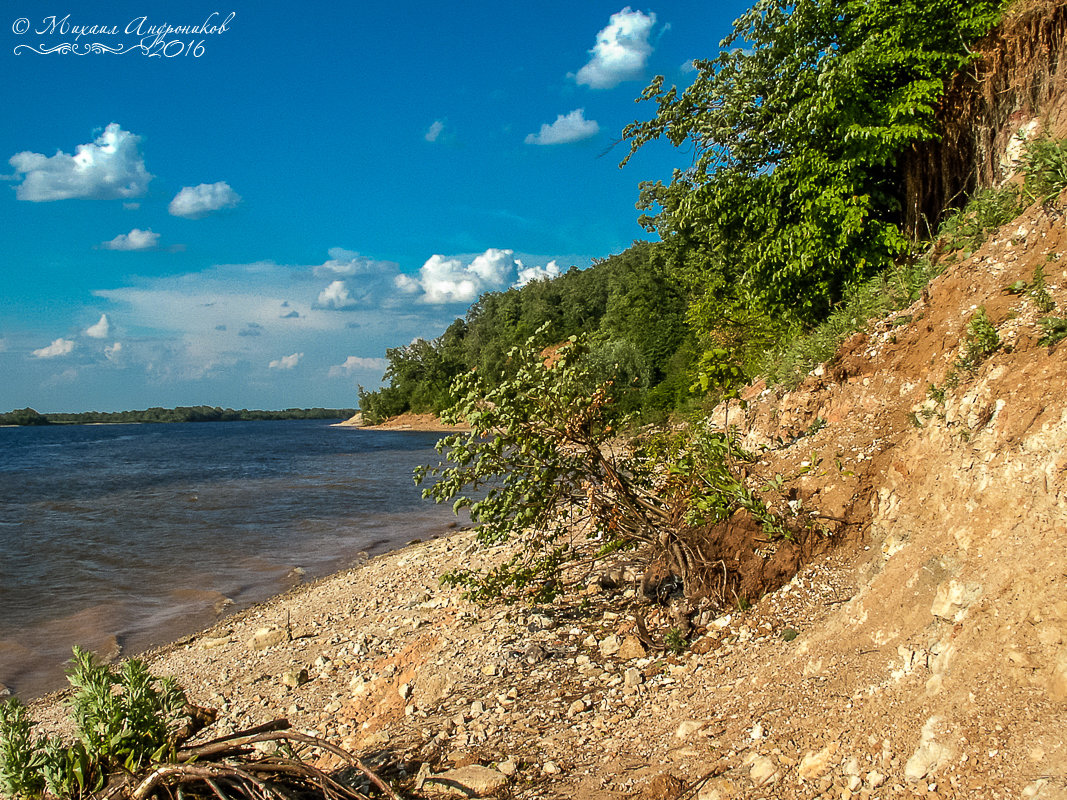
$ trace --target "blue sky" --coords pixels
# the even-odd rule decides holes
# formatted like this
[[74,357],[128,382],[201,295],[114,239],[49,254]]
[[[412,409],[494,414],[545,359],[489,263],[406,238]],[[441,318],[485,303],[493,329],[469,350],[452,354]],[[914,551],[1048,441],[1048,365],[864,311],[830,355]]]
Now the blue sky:
[[[198,404],[256,408],[356,405],[356,385],[378,386],[386,348],[437,335],[481,294],[617,253],[647,234],[636,224],[638,184],[686,166],[691,155],[666,145],[649,147],[621,171],[622,145],[613,146],[627,122],[654,114],[654,106],[633,101],[655,73],[684,86],[690,59],[711,57],[745,4],[671,1],[641,7],[599,2],[312,3],[242,2],[210,4],[101,3],[8,0],[0,26],[0,269],[0,410],[31,406],[41,411],[108,410]],[[166,32],[206,25],[216,30]],[[118,52],[91,52],[94,42]]]

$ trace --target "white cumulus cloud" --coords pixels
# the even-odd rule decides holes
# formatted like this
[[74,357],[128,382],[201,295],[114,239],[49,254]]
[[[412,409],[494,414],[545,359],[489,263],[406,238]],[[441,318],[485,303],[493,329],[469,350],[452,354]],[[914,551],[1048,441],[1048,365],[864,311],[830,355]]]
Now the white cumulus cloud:
[[127,234],[121,234],[101,245],[105,249],[119,251],[141,251],[153,249],[158,246],[159,234],[151,231],[134,228]]
[[32,351],[33,356],[39,358],[51,358],[63,356],[71,353],[75,345],[74,341],[67,339],[60,338],[55,340],[48,346]]
[[519,288],[533,281],[553,278],[558,277],[561,273],[560,269],[556,261],[553,260],[543,267],[539,266],[523,267],[517,270],[517,280],[514,285],[515,288]]
[[170,215],[191,219],[199,219],[215,211],[226,208],[233,208],[241,201],[241,197],[225,182],[221,181],[211,184],[203,184],[193,187],[183,187],[170,203],[168,207]]
[[445,124],[443,120],[435,120],[430,126],[426,132],[424,137],[427,142],[436,142],[439,137],[444,130]]
[[269,369],[287,370],[295,368],[303,356],[303,352],[291,354],[269,362]]
[[106,314],[102,314],[98,322],[92,325],[86,329],[85,333],[89,338],[102,339],[107,338],[110,332],[110,323]]
[[526,276],[525,282],[536,278],[559,274],[559,267],[553,262],[544,267],[526,267],[521,260],[514,258],[514,250],[490,248],[483,253],[472,257],[451,257],[435,254],[424,263],[417,276],[401,274],[394,279],[395,286],[403,292],[410,294],[421,294],[421,300],[427,304],[469,303],[485,292],[500,289],[512,284],[517,276],[520,281]]
[[117,199],[136,197],[144,194],[152,177],[147,171],[139,148],[140,137],[122,129],[118,123],[110,123],[94,142],[78,145],[74,155],[59,151],[52,156],[26,151],[15,154],[8,160],[15,170],[15,177],[23,181],[16,187],[16,197],[20,200],[42,202],[76,198]]
[[389,363],[387,359],[383,358],[368,358],[353,356],[348,356],[343,364],[330,366],[329,373],[329,377],[339,377],[348,376],[357,371],[372,370],[384,372]]
[[342,309],[354,307],[358,304],[358,299],[352,296],[344,280],[335,280],[328,285],[318,296],[315,306],[324,309]]
[[619,12],[611,16],[609,24],[598,33],[597,41],[590,53],[592,59],[575,74],[576,83],[595,89],[605,89],[612,88],[621,82],[641,78],[652,49],[648,39],[656,21],[655,13],[644,14],[626,7]]
[[525,143],[539,145],[550,145],[570,143],[589,138],[599,133],[599,126],[596,121],[584,119],[584,108],[579,108],[565,115],[561,114],[552,124],[543,124],[537,134],[530,133],[525,139]]

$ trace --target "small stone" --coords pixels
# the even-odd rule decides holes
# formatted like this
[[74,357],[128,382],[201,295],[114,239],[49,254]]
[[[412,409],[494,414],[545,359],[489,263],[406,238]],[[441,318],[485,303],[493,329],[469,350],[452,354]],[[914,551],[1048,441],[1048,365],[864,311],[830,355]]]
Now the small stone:
[[572,702],[568,708],[567,713],[567,717],[572,717],[585,711],[588,707],[586,701],[583,699],[579,699]]
[[866,780],[868,785],[873,789],[881,787],[886,781],[886,776],[875,770],[873,770],[867,773]]
[[727,779],[720,777],[712,780],[702,786],[696,800],[730,800],[738,795],[738,789],[736,785]]
[[292,688],[296,688],[309,682],[309,674],[307,669],[292,669],[283,673],[281,677],[281,682],[286,686]]
[[479,700],[475,700],[477,701],[472,702],[470,709],[470,714],[473,718],[481,715],[484,713],[485,709],[483,702]]
[[504,775],[510,777],[517,773],[518,765],[512,756],[497,765],[497,769]]
[[248,644],[249,648],[255,651],[263,650],[287,640],[287,632],[281,629],[261,628],[249,639]]
[[862,779],[858,775],[854,775],[849,777],[848,784],[848,788],[850,792],[854,792],[858,791],[861,787],[863,783]]
[[692,720],[684,720],[679,724],[674,737],[681,739],[687,739],[702,729],[705,725],[704,721]]
[[546,774],[551,775],[555,775],[560,773],[560,769],[553,761],[548,761],[543,764],[542,771]]
[[752,759],[749,774],[750,778],[756,786],[761,786],[770,785],[776,781],[778,776],[776,767],[773,761],[769,758],[765,756],[756,756]]
[[229,637],[223,636],[225,637],[204,637],[199,640],[198,644],[201,649],[215,649],[223,646],[229,643]]
[[939,765],[950,757],[950,751],[946,746],[936,741],[935,727],[940,720],[936,716],[928,719],[924,725],[921,732],[920,744],[905,765],[905,778],[910,782],[920,782],[936,770]]
[[411,696],[412,690],[410,683],[405,683],[400,685],[398,689],[398,693],[401,699],[407,700]]
[[507,782],[507,777],[495,769],[473,764],[444,772],[438,775],[429,775],[424,780],[423,786],[447,795],[465,797],[483,797],[499,791]]
[[802,781],[813,781],[823,776],[829,769],[830,760],[836,753],[839,745],[835,742],[814,754],[810,752],[801,760],[799,768],[799,776]]
[[481,670],[481,674],[488,676],[493,676],[497,675],[498,669],[495,664],[488,664],[483,666]]
[[645,647],[639,638],[633,635],[628,635],[623,640],[616,655],[621,660],[629,660],[646,657],[647,653]]
[[535,665],[542,662],[548,657],[548,653],[543,646],[536,642],[532,642],[523,652],[523,657],[526,663],[530,665]]
[[621,641],[617,635],[611,634],[599,642],[599,649],[602,656],[607,657],[613,656],[619,652],[621,645]]
[[644,683],[644,677],[638,668],[628,668],[624,674],[624,683],[626,687],[634,688]]

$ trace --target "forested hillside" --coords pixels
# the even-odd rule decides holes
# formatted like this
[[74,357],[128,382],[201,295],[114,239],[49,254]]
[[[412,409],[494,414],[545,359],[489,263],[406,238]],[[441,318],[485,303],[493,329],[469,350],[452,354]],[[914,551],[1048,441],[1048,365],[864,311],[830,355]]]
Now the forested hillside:
[[[504,374],[507,351],[537,331],[545,347],[575,335],[585,337],[596,377],[611,378],[621,409],[656,414],[706,405],[759,375],[794,381],[868,316],[910,303],[939,267],[928,255],[939,236],[966,228],[975,209],[959,214],[975,191],[995,179],[975,161],[984,129],[963,125],[949,107],[981,84],[965,70],[1005,11],[1005,0],[783,2],[760,0],[735,23],[734,32],[705,60],[695,61],[696,77],[688,87],[670,87],[658,76],[641,94],[656,114],[624,129],[629,156],[657,138],[678,146],[680,166],[669,183],[649,183],[637,190],[644,225],[659,241],[642,242],[589,268],[503,292],[486,294],[439,338],[388,350],[387,387],[359,396],[365,418],[372,421],[408,411],[441,411],[453,402],[448,387],[455,376],[475,369],[491,381]],[[921,178],[930,161],[956,164],[936,181]],[[1004,199],[1001,217],[1019,205]]]

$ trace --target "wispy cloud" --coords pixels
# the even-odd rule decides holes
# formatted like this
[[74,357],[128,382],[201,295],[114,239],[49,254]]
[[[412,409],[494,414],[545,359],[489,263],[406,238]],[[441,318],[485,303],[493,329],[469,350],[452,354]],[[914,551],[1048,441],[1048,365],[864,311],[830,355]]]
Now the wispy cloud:
[[376,260],[360,255],[358,252],[338,247],[328,249],[329,260],[313,268],[313,274],[317,277],[335,277],[376,276],[384,272],[392,273],[397,271],[397,264],[393,262]]
[[102,314],[98,322],[92,325],[85,330],[85,335],[91,338],[98,339],[103,339],[108,337],[110,333],[110,323],[106,314]]
[[368,358],[353,356],[348,356],[342,364],[331,366],[328,373],[330,377],[342,377],[351,376],[354,372],[365,371],[382,372],[387,368],[389,363],[387,359],[383,358]]
[[430,142],[436,142],[442,133],[445,127],[445,122],[442,120],[435,120],[429,127],[424,136],[425,141]]
[[52,156],[26,151],[15,154],[8,160],[15,170],[15,177],[22,181],[16,188],[16,196],[20,201],[41,202],[79,198],[110,199],[124,199],[143,195],[152,176],[147,171],[139,148],[140,137],[122,129],[118,123],[110,123],[94,142],[78,145],[74,156],[60,151]]
[[648,40],[656,21],[655,13],[644,14],[626,7],[610,17],[609,24],[598,33],[596,43],[590,52],[591,58],[574,76],[577,83],[595,89],[610,89],[625,81],[643,78],[646,65],[653,48]]
[[154,249],[158,246],[160,235],[151,231],[134,228],[127,234],[121,234],[110,240],[101,244],[101,248],[118,251],[142,251]]
[[193,187],[183,187],[170,203],[168,208],[170,215],[191,219],[199,219],[221,209],[232,208],[240,203],[241,197],[225,182],[221,181],[211,184],[203,184]]
[[531,133],[525,139],[525,143],[537,145],[552,145],[569,143],[583,140],[596,135],[600,131],[597,121],[584,119],[584,108],[579,108],[565,115],[561,114],[552,124],[543,124],[537,134]]
[[49,345],[36,350],[32,351],[32,355],[37,358],[52,358],[64,356],[69,354],[73,351],[75,344],[73,340],[58,338]]
[[297,366],[304,354],[299,352],[270,361],[268,365],[270,369],[285,370],[291,370]]
[[[506,288],[519,280],[551,273],[556,266],[528,267],[511,250],[491,249],[479,254],[430,257],[413,277],[400,275],[396,264],[363,258],[353,250],[334,248],[324,264],[282,265],[271,262],[223,265],[188,274],[138,278],[133,284],[94,291],[94,296],[110,305],[95,312],[107,311],[108,335],[114,337],[113,320],[122,319],[121,367],[143,369],[149,380],[169,382],[197,381],[216,376],[232,380],[279,380],[293,368],[309,375],[351,376],[366,384],[377,381],[388,365],[382,357],[388,347],[443,331],[461,310],[457,304],[471,301],[486,290]],[[83,348],[104,363],[103,341],[96,349]]]

